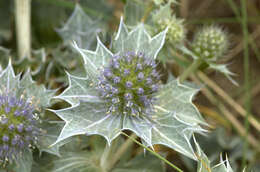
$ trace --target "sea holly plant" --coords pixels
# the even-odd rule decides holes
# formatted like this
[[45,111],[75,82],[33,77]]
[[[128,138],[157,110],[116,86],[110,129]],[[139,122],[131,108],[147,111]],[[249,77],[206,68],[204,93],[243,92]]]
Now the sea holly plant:
[[50,100],[53,96],[55,92],[47,90],[42,86],[38,86],[32,79],[29,71],[25,73],[21,79],[21,75],[15,75],[10,60],[8,66],[0,74],[0,163],[1,167],[7,170],[11,170],[25,172],[29,172],[33,161],[32,154],[32,149],[38,147],[40,150],[44,148],[38,145],[47,138],[43,137],[45,129],[40,127],[42,122],[42,115],[44,108],[50,105]]
[[58,116],[66,122],[56,142],[57,144],[67,138],[77,135],[91,135],[95,134],[103,136],[107,141],[108,145],[111,145],[112,141],[119,136],[123,130],[129,130],[136,134],[141,139],[143,144],[151,147],[155,144],[161,144],[173,149],[193,159],[197,159],[190,142],[190,138],[194,132],[200,132],[204,131],[199,124],[206,124],[197,109],[192,103],[193,97],[199,90],[179,83],[178,80],[172,79],[167,84],[163,85],[160,80],[160,75],[157,69],[156,57],[164,43],[167,29],[152,37],[146,31],[143,24],[138,25],[130,31],[121,19],[118,31],[112,44],[111,50],[107,49],[97,37],[97,51],[92,51],[79,48],[75,43],[74,48],[82,55],[86,71],[86,77],[79,77],[68,74],[69,86],[63,93],[56,97],[64,100],[71,104],[71,107],[59,110],[53,110]]

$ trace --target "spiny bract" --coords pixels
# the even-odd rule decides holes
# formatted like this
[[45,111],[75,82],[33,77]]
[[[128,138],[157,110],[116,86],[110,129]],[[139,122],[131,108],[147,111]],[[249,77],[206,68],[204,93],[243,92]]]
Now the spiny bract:
[[143,24],[136,26],[133,30],[129,32],[126,25],[121,21],[118,32],[113,42],[111,51],[106,48],[98,38],[97,41],[97,47],[95,52],[79,48],[75,43],[74,48],[82,55],[84,62],[86,73],[86,77],[78,77],[68,74],[69,82],[69,87],[62,94],[57,97],[70,103],[72,106],[68,108],[59,110],[52,110],[67,123],[62,130],[56,143],[75,135],[84,134],[90,135],[95,134],[101,135],[107,140],[109,145],[123,130],[130,130],[140,137],[143,143],[148,146],[156,144],[163,144],[191,158],[196,159],[193,149],[189,141],[193,133],[203,131],[199,124],[205,123],[198,111],[191,101],[193,96],[198,90],[179,83],[178,80],[172,79],[165,85],[161,84],[158,72],[156,70],[156,65],[155,60],[164,43],[167,29],[152,37],[146,31]]

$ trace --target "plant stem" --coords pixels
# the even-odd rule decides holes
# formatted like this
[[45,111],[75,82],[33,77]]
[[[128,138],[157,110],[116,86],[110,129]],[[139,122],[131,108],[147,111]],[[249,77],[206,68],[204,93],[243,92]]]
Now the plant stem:
[[155,152],[149,148],[138,141],[134,138],[130,136],[123,132],[121,132],[121,134],[127,137],[134,142],[140,146],[141,146],[147,150],[155,156],[160,159],[173,168],[177,171],[179,172],[183,172],[182,170],[170,162],[159,154]]
[[[199,78],[205,83],[215,92],[225,101],[232,107],[235,108],[233,109],[239,113],[242,117],[246,118],[247,111],[231,97],[220,87],[212,80],[206,75],[202,72],[198,71],[200,72],[197,72]],[[253,127],[259,132],[260,132],[260,124],[258,120],[250,113],[250,117],[249,115],[248,120]]]
[[[237,120],[234,116],[222,102],[217,99],[215,95],[211,92],[209,88],[205,87],[200,91],[208,98],[208,100],[213,104],[218,105],[219,108],[222,113],[226,118],[232,125],[237,132],[242,136],[240,137],[244,137],[246,133],[246,131],[243,127],[239,120]],[[260,151],[260,146],[258,140],[254,138],[254,136],[249,134],[248,136],[248,140],[252,147],[256,148],[259,153]],[[206,81],[201,78],[199,73],[198,77],[193,76],[192,79],[198,84],[207,83]]]
[[[117,152],[116,152],[111,160],[110,162],[109,160],[109,164],[107,168],[108,171],[111,170],[121,157],[133,143],[131,139],[130,141],[129,137],[124,144],[121,145]],[[136,136],[134,133],[129,136],[135,139],[137,138],[137,134]]]
[[242,8],[241,7],[242,15],[241,24],[242,26],[244,39],[243,43],[244,47],[244,69],[245,87],[246,98],[245,105],[247,113],[246,114],[246,121],[245,119],[244,125],[246,130],[246,134],[244,138],[243,156],[242,163],[242,165],[243,169],[246,165],[246,155],[248,147],[248,134],[250,125],[249,124],[248,119],[250,116],[250,103],[251,105],[250,98],[250,87],[249,68],[249,54],[248,45],[249,41],[248,37],[247,20],[247,5],[245,0],[241,0]]
[[15,0],[15,14],[17,41],[18,54],[19,58],[30,57],[31,47],[31,35],[30,37],[31,30],[30,26],[31,8],[31,0]]
[[185,79],[186,81],[187,77],[195,71],[196,71],[199,66],[201,65],[202,61],[199,59],[195,59],[197,60],[194,60],[192,64],[183,72],[179,78],[180,83],[182,83]]

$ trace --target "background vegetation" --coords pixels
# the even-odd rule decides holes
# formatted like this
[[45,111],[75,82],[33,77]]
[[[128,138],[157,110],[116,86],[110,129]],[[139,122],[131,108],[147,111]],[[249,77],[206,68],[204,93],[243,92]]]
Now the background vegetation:
[[[229,70],[236,74],[233,78],[239,85],[233,85],[221,72],[200,70],[188,76],[190,80],[201,86],[201,90],[194,101],[206,120],[210,125],[210,133],[205,136],[198,136],[197,139],[202,149],[215,164],[219,161],[219,156],[228,157],[232,167],[236,171],[241,171],[245,166],[256,172],[260,171],[260,90],[260,0],[255,0],[180,0],[177,4],[173,4],[171,8],[178,18],[183,18],[187,32],[187,40],[192,40],[195,31],[203,26],[212,24],[221,26],[229,34],[230,42],[229,53],[219,62],[228,64]],[[126,0],[54,0],[31,0],[31,45],[32,49],[31,58],[20,60],[17,54],[17,32],[15,26],[15,10],[13,1],[0,0],[0,62],[2,69],[6,67],[9,57],[13,59],[16,72],[24,71],[31,66],[35,80],[39,83],[44,83],[47,88],[53,89],[60,88],[60,92],[65,89],[68,83],[66,79],[64,69],[77,75],[83,70],[78,55],[69,48],[71,37],[66,37],[61,30],[73,11],[76,3],[79,3],[84,11],[91,19],[81,23],[90,23],[88,30],[92,29],[99,35],[107,47],[110,43],[111,36],[117,29],[120,19],[123,13],[128,24],[134,24],[138,21],[145,21],[147,16],[149,17],[150,8],[154,8],[155,4],[150,1]],[[161,55],[161,68],[166,80],[169,71],[175,76],[180,76],[190,64],[191,59],[175,53],[169,50],[167,55]],[[161,146],[156,146],[156,152],[164,153],[168,160],[172,162],[185,171],[195,171],[194,162],[171,150]],[[85,47],[95,50],[95,37],[86,34],[84,39],[80,40]],[[56,103],[53,108],[67,107],[63,104]],[[134,144],[135,151],[140,151],[138,146]],[[171,167],[167,167],[168,171],[172,171]],[[69,36],[73,31],[67,31]],[[49,117],[55,119],[54,114]],[[160,0],[153,0],[159,3]]]

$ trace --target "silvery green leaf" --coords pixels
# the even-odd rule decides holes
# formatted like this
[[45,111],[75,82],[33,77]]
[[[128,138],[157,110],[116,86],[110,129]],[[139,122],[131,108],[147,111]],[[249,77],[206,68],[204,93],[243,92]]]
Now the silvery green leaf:
[[54,145],[55,146],[51,146],[57,139],[61,130],[64,125],[63,122],[44,122],[41,127],[43,131],[42,130],[43,134],[40,138],[37,144],[37,146],[40,152],[40,154],[43,152],[47,152],[54,155],[59,156],[60,156],[59,148],[65,144],[71,141],[71,139],[67,139]]
[[195,139],[194,137],[194,141],[196,148],[197,152],[196,154],[198,161],[197,172],[210,172],[208,171],[215,172],[233,172],[233,171],[228,160],[227,155],[225,160],[224,162],[221,155],[220,158],[220,163],[216,165],[213,167],[211,167],[210,162],[208,158],[204,152],[201,149],[199,145]]
[[74,47],[81,55],[84,61],[84,65],[87,73],[87,75],[93,82],[95,81],[96,83],[98,75],[100,71],[108,62],[108,61],[113,55],[103,44],[97,36],[97,44],[96,51],[94,52],[92,51],[79,48],[75,42],[74,43]]
[[137,2],[131,1],[127,1],[127,3],[124,8],[125,21],[128,25],[133,26],[138,24],[141,20],[144,15],[145,9],[145,2],[141,1],[135,1]]
[[56,142],[57,143],[65,139],[75,135],[85,134],[89,135],[98,134],[104,137],[108,142],[110,144],[112,140],[116,138],[120,134],[121,128],[121,115],[110,115],[106,114],[106,110],[104,102],[80,102],[80,104],[71,107],[66,109],[58,110],[53,110],[53,112],[57,114],[60,118],[64,120],[66,123],[59,136]]
[[65,44],[69,44],[73,41],[76,41],[79,46],[80,47],[89,49],[95,43],[96,39],[95,40],[96,34],[99,30],[99,22],[98,24],[95,20],[94,22],[88,15],[87,16],[79,4],[76,4],[74,11],[66,23],[61,29],[56,29],[59,34],[63,39],[65,43]]
[[13,61],[13,66],[17,68],[18,71],[22,71],[26,68],[30,67],[31,69],[31,70],[30,74],[34,76],[40,73],[43,69],[46,62],[46,56],[45,51],[42,47],[42,49],[34,50],[32,52],[32,57],[26,56],[20,59]]
[[85,172],[89,171],[94,172],[100,172],[101,169],[96,166],[95,165],[95,159],[97,160],[99,159],[98,154],[95,154],[90,152],[84,151],[80,151],[82,152],[64,152],[63,156],[59,159],[55,161],[53,161],[54,165],[53,169],[49,171],[54,172]]
[[191,124],[195,125],[200,123],[203,124],[207,125],[206,123],[200,114],[197,108],[192,104],[192,100],[195,95],[199,90],[199,89],[192,87],[186,85],[180,84],[178,80],[172,80],[161,88],[161,91],[157,96],[161,107],[170,111],[174,112],[177,118],[182,121]]
[[[169,1],[168,3],[164,5],[160,5],[160,8],[153,13],[153,20],[156,22],[159,20],[167,18],[169,18],[170,20],[172,12],[171,5],[171,4]],[[164,1],[162,0],[157,0],[159,4],[159,1]]]
[[223,160],[221,155],[220,159],[220,163],[213,167],[212,168],[212,172],[233,172],[233,169],[231,167],[227,156],[226,155],[226,160]]
[[32,79],[30,73],[30,71],[27,71],[24,75],[22,79],[19,84],[20,88],[19,90],[23,92],[20,93],[22,94],[26,97],[24,98],[33,99],[33,101],[40,103],[37,106],[44,107],[50,106],[50,101],[53,96],[54,96],[55,92],[52,90],[48,90],[42,85],[36,85],[36,84]]
[[[142,172],[146,171],[153,172],[165,172],[164,164],[157,158],[149,153],[145,154],[140,154],[131,160],[127,162],[123,163],[119,163],[112,172]],[[150,163],[147,163],[148,162]]]
[[26,152],[25,150],[22,157],[17,160],[15,165],[13,169],[16,172],[16,171],[19,172],[17,171],[22,172],[31,172],[32,162],[33,164],[33,159],[32,152],[30,150],[26,150]]
[[228,69],[226,64],[219,64],[209,63],[209,68],[213,69],[224,74],[234,85],[238,86],[238,84],[232,77],[232,76],[236,75],[233,73]]
[[116,53],[124,53],[130,51],[137,52],[135,53],[142,52],[148,57],[150,57],[156,59],[157,55],[162,47],[164,43],[167,30],[167,29],[153,37],[152,39],[145,29],[144,24],[140,24],[133,29],[133,30],[129,32],[126,25],[124,23],[122,17],[121,20],[118,31],[113,44],[113,51]]
[[[169,111],[158,106],[156,109],[157,112],[152,116],[152,119],[154,123],[152,126],[152,136],[151,143],[152,145],[157,144],[165,145],[165,146],[169,147],[186,156],[192,159],[196,159],[193,149],[190,143],[190,139],[192,135],[193,132],[198,132],[202,129],[197,125],[193,125],[187,124],[181,121],[177,118],[175,113],[171,111]],[[147,141],[145,140],[148,143]]]
[[93,83],[91,79],[88,78],[90,77],[81,78],[83,77],[78,77],[71,75],[68,73],[67,73],[69,84],[68,88],[59,95],[54,98],[59,98],[64,100],[68,102],[72,105],[75,105],[79,103],[79,100],[84,99],[84,101],[88,101],[93,102],[98,101],[97,93],[94,87],[93,88]]
[[10,50],[0,46],[0,73],[2,71],[5,66],[6,68],[7,63],[8,65],[8,60],[10,57]]
[[[103,155],[105,143],[103,139],[100,139],[100,137],[92,137],[90,141],[83,140],[80,136],[79,138],[75,138],[69,143],[65,145],[61,148],[61,157],[57,158],[53,161],[54,167],[50,169],[49,170],[49,171],[54,172],[84,172],[88,171],[92,172],[97,172],[102,171],[102,166],[100,166],[101,159],[102,153]],[[90,149],[85,150],[87,145]]]
[[8,65],[6,69],[3,70],[0,74],[0,88],[9,92],[12,91],[16,91],[18,88],[20,75],[15,76],[15,74],[11,64],[11,60],[10,60]]

